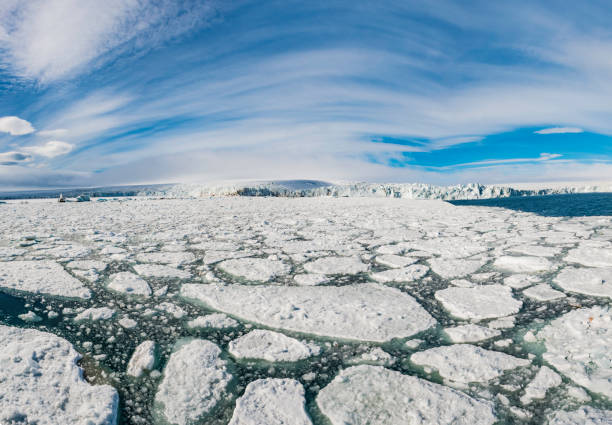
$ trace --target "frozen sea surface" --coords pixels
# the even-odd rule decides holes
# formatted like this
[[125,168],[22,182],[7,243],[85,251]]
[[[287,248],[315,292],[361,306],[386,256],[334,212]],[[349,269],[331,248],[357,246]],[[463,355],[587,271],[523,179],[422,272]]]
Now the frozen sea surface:
[[[57,417],[65,423],[144,424],[313,423],[424,424],[519,424],[612,423],[611,309],[612,218],[604,207],[591,207],[588,214],[563,213],[580,195],[567,195],[562,202],[548,197],[543,211],[482,206],[456,206],[442,201],[381,198],[278,198],[224,197],[185,199],[119,198],[104,202],[58,203],[53,200],[8,201],[0,206],[0,327],[11,343],[0,350],[0,394],[18,395],[16,407],[39,402],[51,411],[40,418],[26,408],[3,410],[0,423],[25,423]],[[59,381],[64,388],[65,400],[54,399],[51,389]],[[525,205],[537,198],[518,198]]]

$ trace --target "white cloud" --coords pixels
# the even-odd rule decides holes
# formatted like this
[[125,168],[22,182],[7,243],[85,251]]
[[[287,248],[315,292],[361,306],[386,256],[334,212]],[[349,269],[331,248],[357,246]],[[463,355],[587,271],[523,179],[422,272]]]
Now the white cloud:
[[24,151],[37,155],[42,156],[49,158],[53,158],[58,156],[67,154],[74,149],[74,145],[66,142],[60,141],[50,141],[42,145],[26,147],[23,148]]
[[0,153],[0,165],[18,165],[27,162],[31,161],[32,159],[31,155],[19,152],[11,151],[13,152],[8,152]]
[[27,121],[15,116],[6,116],[4,117],[0,117],[0,132],[4,132],[13,135],[23,135],[31,133],[35,131],[32,125]]
[[551,128],[547,128],[536,131],[533,133],[540,134],[555,134],[576,133],[583,133],[584,131],[583,129],[574,127],[553,127]]
[[156,1],[150,0],[47,0],[15,1],[7,0],[0,8],[0,49],[4,49],[2,61],[14,75],[40,81],[44,83],[63,78],[83,70],[85,66],[94,62],[94,67],[130,50],[144,51],[153,48],[202,24],[216,12],[210,3],[185,5],[169,0]]
[[464,167],[468,166],[472,167],[496,165],[516,163],[537,162],[547,161],[558,158],[562,156],[561,154],[541,153],[539,157],[533,158],[522,158],[500,159],[487,160],[481,161],[464,163],[456,164],[450,166],[440,167],[437,169],[448,169],[458,167]]

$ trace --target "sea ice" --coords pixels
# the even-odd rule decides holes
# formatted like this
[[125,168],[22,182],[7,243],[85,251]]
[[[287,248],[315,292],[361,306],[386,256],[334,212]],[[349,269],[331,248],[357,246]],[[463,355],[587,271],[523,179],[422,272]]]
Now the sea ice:
[[569,263],[578,263],[588,267],[612,267],[612,247],[599,248],[595,247],[579,247],[569,251],[564,260]]
[[141,253],[136,256],[136,260],[142,263],[154,263],[178,266],[185,264],[189,264],[196,261],[196,257],[192,253],[188,252],[152,252],[150,253]]
[[367,271],[368,269],[368,265],[363,263],[358,257],[324,257],[304,264],[304,270],[310,273],[315,273],[328,275],[341,274],[354,274]]
[[584,406],[573,412],[559,411],[555,412],[549,416],[547,425],[608,425],[612,424],[612,410],[601,410],[588,406]]
[[382,342],[395,338],[408,337],[434,326],[437,321],[409,295],[395,288],[386,287],[371,283],[346,286],[326,286],[304,287],[231,285],[224,286],[214,285],[187,284],[182,286],[181,295],[189,300],[200,302],[209,307],[251,321],[270,327],[325,336],[369,341]]
[[499,376],[506,370],[529,365],[529,361],[511,356],[501,352],[487,350],[477,346],[466,344],[458,344],[456,345],[436,347],[420,352],[415,353],[409,358],[413,363],[434,368],[445,378],[458,383],[485,382]]
[[110,282],[107,287],[112,290],[129,295],[138,295],[147,297],[151,295],[151,288],[145,280],[130,272],[120,272],[110,276]]
[[214,343],[204,340],[196,339],[179,346],[172,354],[163,372],[163,379],[158,388],[155,399],[166,420],[171,424],[184,425],[191,424],[212,410],[225,396],[227,387],[233,376],[227,371],[227,362],[220,357],[222,351]]
[[46,425],[71,424],[115,425],[119,400],[116,390],[109,385],[92,386],[83,379],[82,372],[77,365],[80,356],[68,341],[49,333],[0,325],[0,413],[0,423],[13,424],[31,424]]
[[261,330],[257,329],[230,342],[228,346],[228,350],[235,358],[259,359],[271,362],[292,362],[313,356],[318,355],[321,348],[313,344],[308,344],[287,336],[280,333],[267,330]]
[[257,380],[248,384],[242,397],[238,399],[229,425],[311,425],[312,423],[305,410],[304,389],[298,381],[290,379],[276,379],[269,378]]
[[115,313],[114,310],[107,307],[101,307],[97,308],[89,308],[83,311],[77,315],[74,319],[76,321],[92,320],[90,321],[106,320],[112,318]]
[[562,292],[554,289],[548,284],[543,283],[528,288],[523,291],[523,294],[528,297],[534,299],[538,301],[550,301],[566,297],[566,295]]
[[376,256],[375,260],[377,263],[387,267],[394,268],[400,268],[408,266],[418,261],[418,258],[402,256],[398,255],[389,254],[387,255],[380,255]]
[[286,275],[290,270],[290,267],[282,261],[263,258],[240,258],[225,260],[217,265],[224,272],[234,276],[248,280],[266,282],[278,276]]
[[32,311],[28,311],[30,312],[18,315],[18,318],[23,321],[32,323],[42,321],[42,318]]
[[155,357],[156,345],[154,341],[147,340],[137,346],[129,361],[127,368],[127,374],[136,377],[140,377],[144,371],[152,370],[155,364]]
[[561,377],[555,372],[547,366],[542,366],[534,378],[527,386],[523,395],[520,400],[523,405],[529,404],[533,399],[543,399],[546,395],[548,389],[558,386],[562,383]]
[[192,320],[186,323],[189,328],[230,328],[238,326],[238,322],[222,313],[215,313],[204,316],[199,316]]
[[459,318],[479,320],[506,316],[517,313],[522,306],[522,302],[513,298],[511,289],[506,286],[494,284],[496,285],[485,285],[472,288],[450,287],[436,292],[435,297],[452,315]]
[[532,275],[520,274],[516,274],[509,276],[504,279],[504,283],[505,285],[515,289],[521,289],[532,285],[541,281],[538,277]]
[[581,268],[567,267],[562,270],[554,279],[553,281],[562,288],[567,291],[586,295],[597,296],[612,298],[612,267],[606,268]]
[[434,272],[444,279],[450,279],[464,276],[473,273],[479,269],[486,261],[480,260],[454,259],[440,258],[429,258],[428,262],[433,272]]
[[602,307],[597,306],[590,308],[585,308],[572,311],[554,320],[536,334],[536,338],[544,343],[546,351],[543,355],[544,360],[553,366],[560,372],[578,384],[593,392],[600,393],[612,398],[612,336],[612,314],[609,307]]
[[405,375],[379,366],[361,365],[342,370],[331,383],[320,391],[316,399],[317,406],[333,425],[361,425],[374,424],[397,425],[413,424],[428,425],[482,425],[493,424],[496,420],[491,403],[474,399],[463,393],[441,385],[435,384],[413,376]]
[[1,263],[0,272],[0,287],[21,291],[51,295],[70,298],[80,298],[87,299],[91,297],[90,291],[77,279],[69,275],[60,265],[53,261],[12,261]]
[[473,324],[468,324],[444,329],[444,331],[449,337],[452,342],[457,343],[476,342],[486,340],[501,335],[501,331],[480,326]]
[[421,278],[426,275],[429,269],[426,265],[415,264],[404,268],[393,269],[371,274],[372,279],[382,283],[395,282],[412,282]]
[[297,274],[293,276],[293,279],[296,284],[302,286],[313,286],[321,284],[326,282],[330,279],[326,275],[320,274],[316,274],[306,273],[304,274]]
[[501,270],[516,273],[534,273],[548,271],[552,270],[554,266],[548,259],[540,257],[528,256],[501,256],[494,261],[493,266]]
[[143,276],[148,277],[171,278],[188,279],[192,276],[188,271],[178,269],[174,267],[164,265],[154,264],[138,264],[133,266],[133,267],[137,274]]

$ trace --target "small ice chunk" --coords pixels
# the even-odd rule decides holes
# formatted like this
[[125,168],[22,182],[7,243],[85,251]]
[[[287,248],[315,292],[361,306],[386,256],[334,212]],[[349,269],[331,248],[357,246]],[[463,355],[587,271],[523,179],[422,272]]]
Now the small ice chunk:
[[239,258],[237,259],[230,259],[219,263],[218,267],[224,272],[237,277],[252,281],[257,281],[266,282],[271,280],[278,276],[286,275],[290,270],[290,266],[279,260],[274,260],[267,258]]
[[92,320],[90,321],[106,320],[112,318],[115,313],[114,310],[107,307],[100,307],[98,308],[89,308],[83,311],[77,315],[74,319],[75,321]]
[[496,421],[492,403],[475,399],[459,391],[412,376],[406,375],[379,366],[361,365],[342,370],[331,383],[320,391],[316,398],[317,405],[322,413],[328,418],[332,425],[354,424],[359,425],[371,424],[404,425],[408,423],[417,423],[421,425],[452,425],[456,424],[489,425]]
[[277,332],[265,330],[254,330],[229,343],[228,350],[234,357],[238,358],[259,359],[274,362],[282,361],[287,362],[292,362],[320,354],[320,349],[317,345],[305,343]]
[[387,254],[389,255],[380,255],[376,256],[375,260],[377,263],[387,267],[394,268],[400,268],[405,267],[414,263],[418,261],[418,258],[401,256],[399,255]]
[[112,290],[129,295],[138,295],[147,297],[151,295],[151,288],[145,280],[130,272],[120,272],[110,276],[110,282],[107,287]]
[[597,296],[612,298],[612,267],[606,268],[584,268],[566,267],[554,278],[554,282],[562,288],[567,291],[586,295]]
[[444,331],[449,337],[452,342],[457,343],[478,342],[502,335],[500,331],[472,324],[468,324],[466,325],[462,325],[450,328],[445,328]]
[[470,288],[450,287],[436,292],[435,297],[453,316],[464,319],[472,319],[479,320],[491,318],[495,318],[517,313],[522,306],[522,302],[513,298],[511,289],[506,286],[494,284]]
[[528,288],[523,291],[523,294],[528,297],[534,299],[538,301],[550,301],[566,297],[564,293],[556,290],[552,288],[547,284],[543,283]]
[[26,322],[38,322],[42,320],[42,318],[32,311],[22,314],[18,315],[18,318]]
[[421,278],[426,275],[429,269],[426,265],[415,264],[404,268],[388,270],[372,274],[371,277],[375,280],[382,283],[393,282],[412,282]]
[[296,425],[311,425],[312,423],[305,410],[304,389],[298,381],[290,379],[276,379],[268,378],[254,381],[248,384],[243,395],[236,402],[236,407],[228,425],[283,425],[287,424]]
[[432,258],[427,260],[433,272],[445,279],[457,278],[471,274],[478,270],[486,261],[480,260],[454,259],[442,258]]
[[583,389],[579,387],[571,386],[567,388],[567,395],[581,402],[587,402],[591,400],[591,398],[584,389]]
[[525,394],[520,399],[522,404],[525,405],[530,404],[532,400],[545,398],[548,389],[558,386],[562,383],[561,377],[555,372],[547,366],[542,366],[534,378],[527,386],[525,390]]
[[137,322],[134,320],[128,317],[124,317],[117,322],[123,327],[127,329],[131,329],[136,327],[137,326]]
[[501,256],[494,261],[493,266],[500,270],[513,272],[514,273],[533,273],[549,271],[553,270],[554,266],[548,259],[540,257],[526,256]]
[[549,417],[547,425],[608,425],[612,423],[612,410],[601,410],[588,406],[584,406],[573,412],[559,411],[552,413]]
[[156,345],[154,341],[147,340],[137,346],[129,361],[127,368],[127,374],[136,377],[140,377],[144,371],[148,371],[152,370],[155,364],[155,357]]
[[436,368],[442,377],[458,383],[485,382],[499,376],[506,370],[529,365],[529,360],[517,358],[501,352],[487,350],[477,346],[466,344],[437,347],[412,354],[409,360],[418,365]]
[[504,329],[511,328],[515,326],[516,317],[514,316],[506,316],[508,317],[504,317],[494,320],[490,321],[487,325],[489,328],[494,329]]
[[313,286],[325,283],[329,280],[328,277],[322,274],[317,274],[308,273],[304,274],[298,274],[293,276],[293,279],[296,284],[302,286]]
[[348,360],[347,363],[350,364],[367,364],[385,366],[391,366],[396,360],[396,358],[390,354],[386,352],[379,347],[374,347],[360,355]]
[[218,346],[209,341],[197,339],[186,343],[179,344],[171,356],[163,372],[163,379],[159,386],[155,397],[155,401],[167,421],[173,424],[186,425],[193,423],[209,412],[226,396],[226,389],[233,376],[227,371],[227,362],[221,358],[221,351]]
[[304,264],[304,270],[310,273],[315,273],[327,275],[344,274],[356,274],[362,272],[366,272],[368,269],[368,265],[363,263],[358,257],[324,257]]
[[220,313],[216,313],[203,316],[199,316],[192,320],[186,323],[189,328],[220,328],[218,329],[226,328],[230,328],[238,326],[238,322],[224,314]]
[[3,262],[0,268],[0,287],[21,291],[71,298],[79,298],[88,299],[91,297],[91,293],[80,281],[69,274],[58,264],[53,261],[12,261],[8,262]]
[[419,347],[423,342],[423,340],[419,339],[412,339],[414,340],[409,340],[405,342],[404,346],[409,349],[415,349]]
[[158,311],[163,311],[170,314],[175,318],[179,319],[183,317],[187,314],[184,309],[172,303],[167,302],[163,302],[161,303],[155,307]]

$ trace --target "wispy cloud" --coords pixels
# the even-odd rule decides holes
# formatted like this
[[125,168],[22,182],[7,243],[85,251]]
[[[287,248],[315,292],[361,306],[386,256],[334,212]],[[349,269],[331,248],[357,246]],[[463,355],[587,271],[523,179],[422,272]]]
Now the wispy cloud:
[[15,165],[19,165],[31,161],[32,159],[31,155],[25,154],[21,152],[5,152],[0,154],[0,165],[10,166]]
[[547,128],[535,131],[536,132],[533,133],[546,135],[547,134],[556,134],[579,133],[583,133],[584,131],[583,129],[574,127],[550,127],[552,128]]
[[50,141],[46,143],[41,145],[24,147],[23,151],[36,155],[42,156],[48,158],[52,158],[63,155],[67,154],[74,149],[74,145],[72,144],[61,141]]

